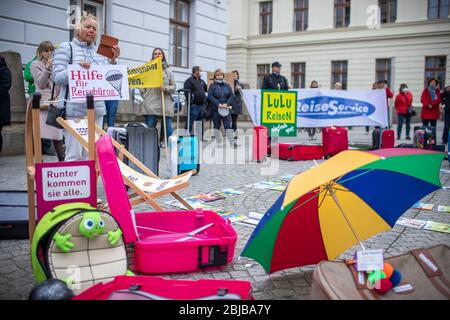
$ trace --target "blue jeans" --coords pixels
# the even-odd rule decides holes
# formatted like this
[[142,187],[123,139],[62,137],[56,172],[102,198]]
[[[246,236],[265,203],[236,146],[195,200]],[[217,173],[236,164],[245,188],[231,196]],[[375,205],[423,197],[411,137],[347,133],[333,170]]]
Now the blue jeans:
[[406,125],[406,137],[410,137],[410,124],[411,116],[406,114],[398,114],[398,119],[397,134],[397,138],[399,139],[401,138],[401,134],[403,125],[404,122]]
[[106,117],[106,122],[108,127],[114,127],[115,125],[115,121],[118,108],[119,101],[113,100],[109,101],[105,101],[106,111],[107,112]]
[[188,131],[192,134],[193,134],[193,123],[196,121],[202,121],[202,131],[203,129],[203,119],[202,114],[204,107],[203,105],[191,105],[190,110],[190,115]]
[[[156,127],[157,121],[157,116],[155,115],[144,115],[145,120],[145,124],[150,127]],[[166,131],[167,137],[170,137],[172,134],[172,117],[170,117],[166,116],[166,123],[167,127]],[[163,141],[164,141],[164,124],[162,124],[161,127],[160,136],[160,140]]]

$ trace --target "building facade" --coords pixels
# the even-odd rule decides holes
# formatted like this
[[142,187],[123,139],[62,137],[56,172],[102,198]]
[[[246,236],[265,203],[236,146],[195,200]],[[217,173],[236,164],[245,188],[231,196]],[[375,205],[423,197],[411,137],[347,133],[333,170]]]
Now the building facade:
[[331,88],[335,82],[342,82],[347,89],[371,89],[374,81],[387,79],[393,91],[397,93],[400,83],[407,83],[414,94],[414,105],[420,105],[420,96],[427,78],[434,77],[440,80],[441,86],[450,85],[450,32],[449,1],[444,0],[247,0],[228,0],[228,46],[227,59],[229,69],[239,69],[242,81],[249,83],[252,88],[260,87],[262,78],[271,71],[270,64],[278,60],[283,66],[281,71],[294,88],[309,87],[311,81],[317,80],[322,88]]
[[132,68],[148,61],[154,48],[159,47],[164,50],[175,73],[175,78],[180,86],[190,74],[192,66],[200,65],[205,72],[226,67],[226,1],[208,0],[73,0],[46,0],[38,1],[16,0],[0,0],[0,52],[10,50],[20,52],[23,64],[32,59],[39,43],[45,39],[57,44],[71,39],[73,35],[73,27],[77,16],[83,11],[95,14],[100,22],[99,34],[105,33],[117,37],[121,48],[120,62]]

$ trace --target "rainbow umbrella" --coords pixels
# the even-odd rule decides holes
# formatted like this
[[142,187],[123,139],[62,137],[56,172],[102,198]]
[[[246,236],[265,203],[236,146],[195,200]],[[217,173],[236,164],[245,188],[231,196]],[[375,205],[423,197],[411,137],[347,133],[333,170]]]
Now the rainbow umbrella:
[[316,167],[294,177],[287,188],[263,217],[251,236],[242,254],[259,262],[268,273],[295,267],[316,264],[323,260],[332,260],[349,248],[358,243],[365,249],[361,241],[381,232],[391,229],[402,214],[420,199],[441,187],[439,173],[444,154],[436,152],[416,149],[385,149],[371,152],[357,151],[345,151]]

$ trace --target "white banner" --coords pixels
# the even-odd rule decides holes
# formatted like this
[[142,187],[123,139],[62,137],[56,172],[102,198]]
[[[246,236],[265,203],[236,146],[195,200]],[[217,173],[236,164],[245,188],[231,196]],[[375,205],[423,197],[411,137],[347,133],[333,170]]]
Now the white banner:
[[88,69],[86,69],[77,64],[68,65],[69,91],[70,102],[86,103],[86,94],[92,93],[95,100],[129,100],[129,93],[127,67],[124,65],[93,65]]
[[[315,89],[297,89],[298,95],[297,118],[297,127],[302,128],[317,127],[344,126],[380,126],[384,127],[388,126],[388,115],[386,91],[384,89],[374,90],[337,90]],[[260,125],[261,119],[261,90],[243,90],[243,97],[245,104],[255,126]]]

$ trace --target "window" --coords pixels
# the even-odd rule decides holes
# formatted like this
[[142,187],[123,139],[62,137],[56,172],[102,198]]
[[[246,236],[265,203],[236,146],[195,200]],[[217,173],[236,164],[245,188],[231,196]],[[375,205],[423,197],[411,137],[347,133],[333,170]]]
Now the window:
[[377,59],[376,62],[376,82],[383,80],[387,80],[389,84],[391,84],[392,64],[392,60],[390,59]]
[[71,41],[74,36],[74,27],[80,17],[81,14],[86,14],[90,13],[97,17],[98,24],[97,35],[97,39],[95,43],[97,45],[100,40],[100,36],[104,33],[105,28],[104,21],[105,8],[102,0],[94,0],[90,1],[86,0],[70,0],[70,23],[74,26],[70,29],[69,36]]
[[169,63],[173,66],[185,68],[188,68],[188,53],[189,31],[189,2],[186,0],[171,0],[170,5],[170,32],[169,55]]
[[347,72],[348,62],[346,61],[332,61],[332,71],[331,84],[331,88],[333,88],[335,83],[338,82],[342,83],[343,87],[343,91],[347,89]]
[[259,90],[262,86],[263,81],[264,77],[270,74],[270,64],[258,64],[257,67],[257,87]]
[[335,22],[335,28],[339,28],[348,27],[350,23],[350,0],[335,0],[335,12],[334,16]]
[[268,1],[264,2],[260,2],[260,15],[259,26],[260,34],[270,34],[272,31],[272,1]]
[[294,3],[294,15],[295,31],[306,31],[308,27],[308,0],[295,0]]
[[428,3],[428,18],[431,19],[443,19],[448,18],[449,14],[450,1],[448,0],[429,0]]
[[305,88],[305,70],[306,64],[304,63],[292,63],[291,66],[291,82],[294,88],[296,89]]
[[437,56],[435,57],[426,57],[425,70],[425,85],[426,87],[428,81],[430,78],[434,78],[438,79],[441,88],[445,87],[446,67],[446,56]]
[[391,23],[395,23],[395,22],[397,18],[397,0],[381,0],[379,1],[379,5],[381,12],[381,24]]

